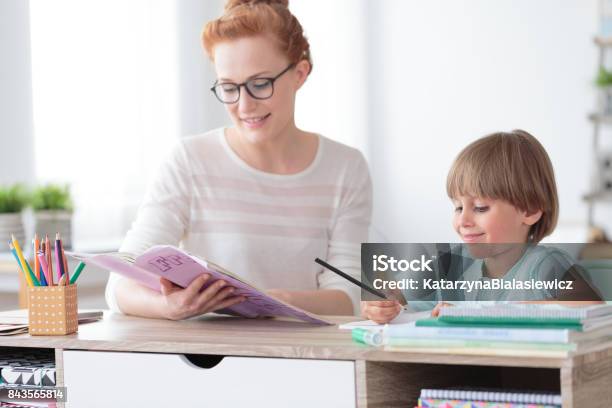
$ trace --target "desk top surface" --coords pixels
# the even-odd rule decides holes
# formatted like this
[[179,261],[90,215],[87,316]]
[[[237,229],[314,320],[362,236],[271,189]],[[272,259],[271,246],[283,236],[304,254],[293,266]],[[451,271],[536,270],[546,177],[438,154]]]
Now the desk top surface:
[[[337,326],[315,326],[298,322],[269,319],[251,319],[214,315],[182,321],[172,321],[132,317],[105,312],[104,320],[92,323],[80,324],[78,333],[65,336],[31,336],[27,334],[12,336],[0,337],[0,346],[52,348],[63,349],[188,354],[206,354],[269,357],[343,360],[359,360],[440,364],[454,364],[487,365],[555,368],[572,365],[573,358],[512,357],[498,356],[432,354],[391,352],[356,343],[351,339],[350,330],[339,330]],[[340,323],[357,320],[349,317],[333,317],[333,321]]]

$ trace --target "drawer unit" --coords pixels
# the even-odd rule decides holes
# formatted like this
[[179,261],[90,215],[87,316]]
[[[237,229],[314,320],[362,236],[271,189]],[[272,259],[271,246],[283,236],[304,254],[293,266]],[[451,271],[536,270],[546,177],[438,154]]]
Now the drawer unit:
[[246,357],[190,356],[171,354],[78,351],[64,350],[63,355],[65,384],[67,388],[68,407],[167,407],[174,406],[199,408],[204,407],[290,407],[355,407],[355,363],[350,361],[265,358]]

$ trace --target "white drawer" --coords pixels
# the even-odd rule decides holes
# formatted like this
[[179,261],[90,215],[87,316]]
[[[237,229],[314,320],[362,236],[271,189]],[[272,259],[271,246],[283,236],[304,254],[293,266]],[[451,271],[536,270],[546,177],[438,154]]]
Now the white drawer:
[[63,354],[65,381],[69,408],[124,407],[266,407],[309,407],[355,407],[355,373],[354,362],[346,361],[238,357],[225,357],[213,368],[201,368],[192,364],[183,355],[142,353],[75,351],[65,350]]

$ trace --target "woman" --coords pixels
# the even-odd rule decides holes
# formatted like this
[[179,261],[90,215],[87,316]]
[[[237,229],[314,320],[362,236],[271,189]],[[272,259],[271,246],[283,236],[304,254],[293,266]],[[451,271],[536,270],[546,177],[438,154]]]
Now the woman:
[[[233,126],[182,139],[162,168],[120,250],[139,253],[156,244],[180,245],[188,251],[233,271],[277,298],[312,312],[322,314],[355,314],[359,309],[359,290],[350,283],[312,262],[318,256],[356,277],[360,275],[360,243],[366,241],[371,213],[371,184],[366,162],[358,151],[296,127],[294,119],[295,95],[306,80],[312,68],[308,43],[297,20],[288,9],[288,1],[228,1],[224,15],[206,25],[202,38],[204,46],[215,67],[217,78],[212,90],[219,101],[225,104]],[[106,289],[107,301],[112,309],[134,315],[173,319],[181,319],[225,308],[244,300],[231,294],[232,289],[219,282],[200,292],[208,276],[202,276],[183,289],[162,278],[161,294],[112,273]]]

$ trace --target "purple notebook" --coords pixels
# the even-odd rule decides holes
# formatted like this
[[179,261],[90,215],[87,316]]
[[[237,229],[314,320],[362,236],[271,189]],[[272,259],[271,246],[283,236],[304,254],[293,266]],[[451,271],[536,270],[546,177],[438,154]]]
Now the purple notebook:
[[125,253],[87,254],[82,253],[66,252],[66,254],[76,259],[120,274],[128,278],[135,280],[148,287],[159,292],[160,288],[159,278],[163,277],[182,287],[187,287],[194,279],[203,274],[208,273],[211,277],[206,284],[206,287],[218,280],[222,279],[235,288],[234,295],[247,297],[246,301],[217,312],[238,315],[251,318],[260,317],[289,317],[316,324],[334,324],[318,316],[278,300],[267,295],[263,292],[234,274],[216,265],[189,254],[182,250],[173,246],[159,245],[151,248],[138,257]]

